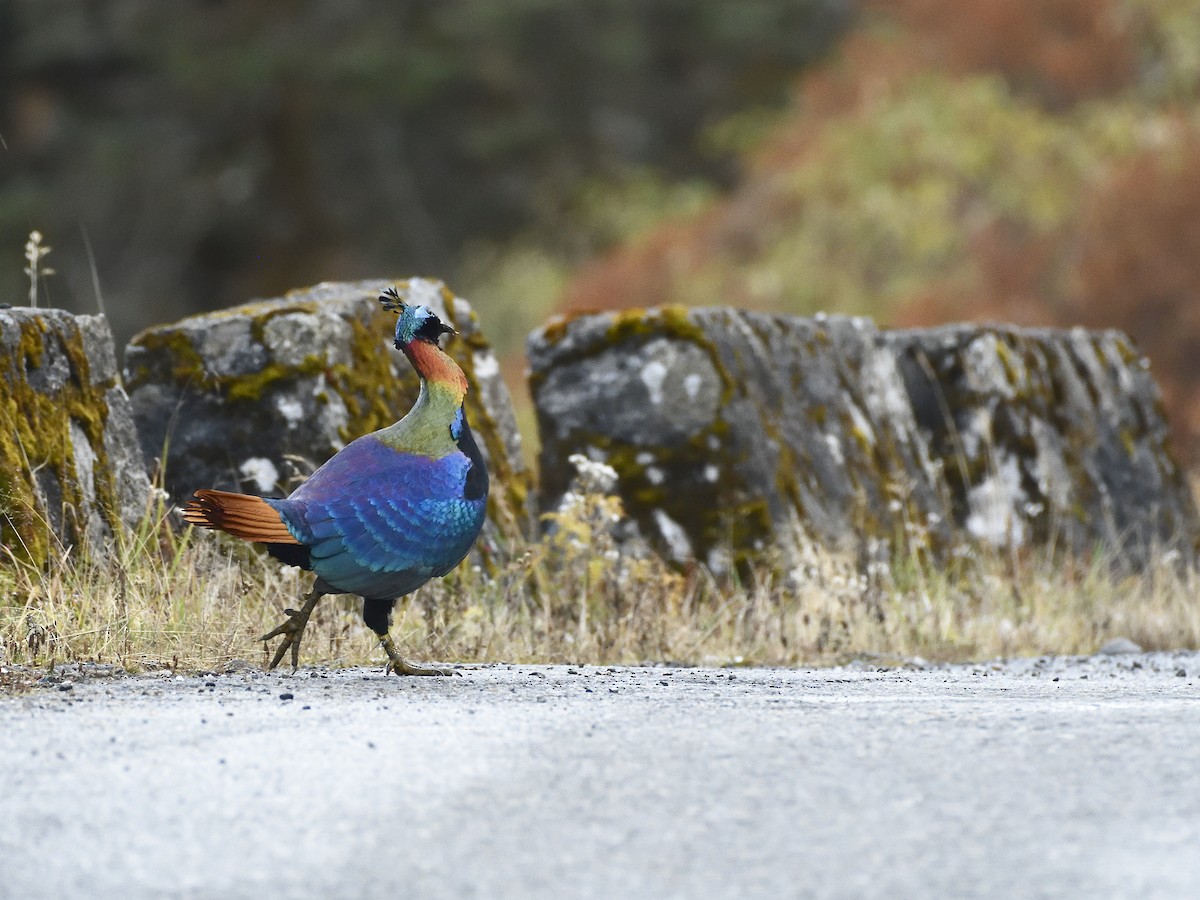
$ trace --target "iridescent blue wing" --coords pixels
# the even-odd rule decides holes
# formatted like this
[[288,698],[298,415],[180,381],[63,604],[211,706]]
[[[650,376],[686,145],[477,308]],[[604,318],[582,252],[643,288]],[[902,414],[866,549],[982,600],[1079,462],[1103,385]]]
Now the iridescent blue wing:
[[287,500],[272,502],[293,535],[308,547],[312,569],[331,587],[344,592],[391,598],[412,590],[431,577],[446,573],[463,558],[478,534],[484,515],[484,500],[463,497],[471,462],[458,452],[436,460],[402,452],[360,438],[336,457],[337,467],[323,467]]

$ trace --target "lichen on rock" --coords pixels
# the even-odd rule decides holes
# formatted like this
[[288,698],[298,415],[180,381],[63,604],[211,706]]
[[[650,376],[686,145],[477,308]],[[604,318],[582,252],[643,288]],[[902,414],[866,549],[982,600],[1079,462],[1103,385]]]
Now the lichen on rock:
[[1173,549],[1194,555],[1200,522],[1186,479],[1169,452],[1169,434],[1159,391],[1146,362],[1126,335],[1116,331],[1036,329],[981,325],[956,326],[885,333],[884,342],[895,352],[918,421],[935,458],[941,462],[955,515],[972,538],[985,544],[1015,548],[1054,543],[1079,554],[1101,546],[1132,568],[1142,568],[1155,553]]
[[577,451],[612,465],[619,472],[621,498],[641,529],[671,558],[695,557],[719,568],[774,545],[795,549],[814,537],[839,547],[859,533],[893,533],[914,519],[940,534],[946,519],[943,498],[933,486],[933,465],[923,451],[891,356],[877,346],[875,327],[855,319],[797,320],[729,310],[672,308],[581,317],[552,325],[530,338],[531,383],[542,437],[542,505],[552,508],[571,474],[562,461]]
[[1179,547],[1194,553],[1200,523],[1189,491],[1167,450],[1167,433],[1153,379],[1126,337],[1113,332],[1039,331],[979,326],[887,333],[863,318],[771,316],[737,310],[665,308],[558,319],[529,337],[530,383],[541,433],[541,507],[555,510],[574,472],[569,457],[577,452],[614,467],[623,506],[663,554],[675,560],[699,559],[718,569],[772,547],[796,556],[812,541],[837,549],[876,554],[880,548],[940,556],[975,545],[1018,547],[1060,541],[1075,552],[1103,547],[1139,566],[1153,547]]
[[134,526],[146,510],[151,486],[141,456],[128,399],[118,378],[112,336],[104,316],[76,316],[58,309],[0,309],[0,544],[17,559],[44,565],[56,548],[82,545],[91,555],[105,555],[115,530]]

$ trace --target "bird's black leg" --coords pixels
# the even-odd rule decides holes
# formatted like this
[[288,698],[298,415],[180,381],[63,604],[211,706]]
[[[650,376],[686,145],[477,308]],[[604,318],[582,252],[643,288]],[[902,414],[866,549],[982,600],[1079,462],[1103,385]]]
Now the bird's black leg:
[[298,656],[302,636],[310,616],[316,605],[324,593],[315,589],[307,597],[301,610],[285,609],[288,619],[279,626],[261,637],[260,640],[266,641],[283,634],[284,638],[267,669],[272,670],[277,666],[290,646],[293,672],[298,668]]

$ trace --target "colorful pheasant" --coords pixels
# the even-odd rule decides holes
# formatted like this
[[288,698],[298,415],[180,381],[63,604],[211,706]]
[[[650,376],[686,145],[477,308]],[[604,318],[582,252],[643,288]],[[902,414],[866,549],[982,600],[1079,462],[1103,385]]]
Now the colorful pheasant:
[[421,379],[420,393],[412,410],[395,424],[352,441],[317,470],[286,499],[280,500],[214,490],[198,490],[183,512],[185,521],[265,544],[271,554],[285,563],[313,570],[318,578],[300,610],[286,610],[289,619],[260,639],[284,638],[269,667],[274,669],[290,647],[293,668],[297,667],[301,638],[313,609],[324,594],[352,593],[363,597],[363,621],[377,634],[390,660],[388,671],[410,675],[449,675],[450,671],[415,665],[403,659],[388,633],[395,600],[453,569],[472,547],[483,525],[489,481],[487,471],[467,422],[463,405],[468,383],[461,369],[437,344],[442,334],[456,333],[425,306],[407,306],[393,287],[379,298],[385,308],[399,312],[394,345],[406,355]]

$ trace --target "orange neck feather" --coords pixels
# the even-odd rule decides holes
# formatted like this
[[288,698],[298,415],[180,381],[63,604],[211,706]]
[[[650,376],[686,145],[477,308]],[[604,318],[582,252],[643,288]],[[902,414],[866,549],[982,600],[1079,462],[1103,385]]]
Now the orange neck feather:
[[419,375],[427,381],[431,387],[436,386],[449,391],[456,396],[456,404],[461,404],[468,388],[466,376],[456,362],[436,345],[423,341],[414,341],[401,348]]

